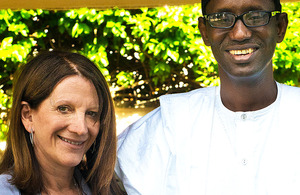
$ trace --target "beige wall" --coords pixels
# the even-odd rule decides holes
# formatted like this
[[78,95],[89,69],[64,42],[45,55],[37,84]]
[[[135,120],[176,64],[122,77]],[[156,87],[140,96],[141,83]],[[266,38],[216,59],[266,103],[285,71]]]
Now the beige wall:
[[[23,9],[21,8],[28,9],[33,9],[37,8],[48,9],[68,9],[84,7],[93,8],[98,8],[102,9],[115,7],[126,8],[150,7],[154,7],[168,5],[173,5],[190,4],[199,3],[201,0],[0,0],[0,8],[3,9]],[[281,2],[295,2],[300,0],[281,0]]]

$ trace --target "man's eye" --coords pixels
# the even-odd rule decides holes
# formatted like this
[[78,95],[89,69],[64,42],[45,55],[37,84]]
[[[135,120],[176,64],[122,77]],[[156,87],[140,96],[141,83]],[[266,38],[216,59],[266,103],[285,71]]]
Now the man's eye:
[[249,20],[259,20],[263,18],[260,16],[252,16],[247,19]]

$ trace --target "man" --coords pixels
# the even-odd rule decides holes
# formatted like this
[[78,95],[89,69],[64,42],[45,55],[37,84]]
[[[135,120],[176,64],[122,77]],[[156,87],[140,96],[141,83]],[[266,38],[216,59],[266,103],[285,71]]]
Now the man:
[[218,63],[221,86],[199,89],[187,93],[162,96],[160,100],[161,106],[132,125],[119,137],[117,173],[123,181],[128,194],[157,195],[243,195],[247,194],[256,195],[300,195],[300,129],[299,125],[300,95],[300,89],[280,84],[274,81],[272,63],[272,59],[276,45],[283,40],[288,22],[286,13],[281,13],[281,6],[279,0],[202,0],[203,11],[204,17],[199,18],[199,28],[206,45],[210,46]]

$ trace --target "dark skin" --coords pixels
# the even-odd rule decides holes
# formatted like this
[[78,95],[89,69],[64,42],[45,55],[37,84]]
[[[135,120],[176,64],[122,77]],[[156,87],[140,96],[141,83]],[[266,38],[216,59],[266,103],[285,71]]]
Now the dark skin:
[[[201,16],[199,19],[199,29],[205,44],[211,47],[214,55],[218,63],[219,73],[221,84],[221,98],[224,106],[233,111],[255,111],[267,107],[275,101],[277,96],[277,87],[273,77],[272,58],[275,50],[276,44],[282,42],[288,24],[287,13],[282,13],[277,16],[271,17],[269,24],[259,27],[246,27],[241,20],[238,20],[232,28],[226,29],[222,29],[212,28]],[[250,11],[256,10],[275,11],[275,6],[273,0],[243,0],[239,1],[233,0],[210,0],[206,8],[207,14],[222,12],[231,12],[237,15]],[[246,52],[242,56],[239,52]]]

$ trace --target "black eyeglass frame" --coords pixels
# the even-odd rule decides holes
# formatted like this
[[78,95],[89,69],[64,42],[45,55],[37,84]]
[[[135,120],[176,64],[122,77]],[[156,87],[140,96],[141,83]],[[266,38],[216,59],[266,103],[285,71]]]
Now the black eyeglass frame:
[[[238,19],[240,19],[246,27],[257,27],[264,26],[268,24],[269,24],[271,17],[276,16],[276,15],[281,13],[282,12],[277,10],[273,11],[267,11],[255,10],[257,11],[252,11],[246,12],[240,15],[237,15],[233,13],[229,12],[221,12],[209,14],[203,16],[205,20],[209,23],[210,26],[214,28],[227,29],[232,28],[236,23]],[[247,25],[244,20],[244,15],[251,13],[254,12],[263,12],[269,14],[268,21],[266,24],[253,26],[251,25]],[[232,25],[227,27],[219,27],[212,25],[209,19],[209,16],[212,16],[216,14],[222,14],[226,13],[232,15],[236,18],[235,19]]]

